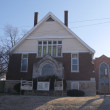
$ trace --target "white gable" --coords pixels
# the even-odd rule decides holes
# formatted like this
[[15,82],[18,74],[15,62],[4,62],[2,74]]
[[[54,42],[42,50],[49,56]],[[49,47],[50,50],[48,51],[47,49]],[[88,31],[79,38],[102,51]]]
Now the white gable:
[[[94,50],[91,48],[76,35],[67,27],[57,18],[51,13],[48,13],[33,29],[28,32],[28,34],[23,37],[11,50],[11,52],[18,53],[28,52],[31,53],[31,52],[36,53],[37,51],[38,40],[54,40],[52,39],[58,40],[58,39],[62,40],[63,44],[62,47],[62,51],[65,52],[80,51],[84,51],[94,53]],[[46,20],[50,17],[51,15],[51,18],[55,21],[48,21]]]
[[56,21],[52,21],[46,22],[46,21],[42,23],[39,27],[40,28],[35,29],[31,34],[30,36],[40,37],[44,37],[45,38],[44,36],[47,36],[45,37],[50,36],[60,36],[58,37],[63,36],[71,36],[72,38],[72,34],[70,34],[67,30],[63,29],[65,28],[63,27]]

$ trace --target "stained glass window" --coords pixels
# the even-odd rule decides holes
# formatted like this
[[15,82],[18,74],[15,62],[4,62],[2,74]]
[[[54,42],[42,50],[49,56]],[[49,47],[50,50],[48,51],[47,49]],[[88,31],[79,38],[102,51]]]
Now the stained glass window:
[[38,56],[41,57],[46,56],[44,55],[48,54],[55,57],[61,57],[62,55],[62,41],[57,41],[53,40],[55,41],[38,41]]
[[48,54],[51,55],[51,46],[48,46]]
[[58,45],[58,56],[61,56],[62,54],[62,45]]
[[42,46],[38,46],[38,56],[41,56],[42,48]]
[[54,74],[54,69],[52,65],[50,64],[45,64],[42,69],[42,75],[45,76],[49,76]]
[[106,63],[102,63],[100,66],[100,74],[103,75],[107,75],[108,73],[108,67]]
[[46,54],[46,46],[43,46],[43,56],[47,55]]
[[56,56],[56,46],[53,46],[53,56]]

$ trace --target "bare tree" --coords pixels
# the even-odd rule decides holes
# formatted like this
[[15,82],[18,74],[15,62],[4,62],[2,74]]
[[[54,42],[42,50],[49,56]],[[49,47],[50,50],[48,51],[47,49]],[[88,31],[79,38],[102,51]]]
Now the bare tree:
[[1,39],[0,54],[0,74],[6,73],[7,71],[9,60],[9,53],[10,49],[14,46],[19,39],[18,36],[18,28],[14,27],[10,25],[6,25],[8,26],[5,26],[4,31],[5,37],[2,39]]
[[10,49],[11,48],[15,45],[18,40],[18,28],[16,27],[12,27],[11,25],[7,25],[6,27],[5,25],[4,32],[5,36],[6,36],[4,40],[3,41],[3,46],[4,44],[6,48]]
[[5,49],[5,47],[1,47],[0,45],[0,75],[1,75],[7,72],[8,64],[9,60],[9,56],[8,51],[4,51]]

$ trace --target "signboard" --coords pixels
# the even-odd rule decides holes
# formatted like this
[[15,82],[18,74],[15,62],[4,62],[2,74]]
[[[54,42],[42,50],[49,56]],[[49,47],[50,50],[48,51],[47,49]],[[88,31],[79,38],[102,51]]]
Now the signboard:
[[63,81],[55,81],[54,86],[54,90],[59,91],[63,90]]
[[37,90],[45,91],[49,91],[50,83],[51,82],[37,82]]
[[22,80],[21,83],[21,90],[32,90],[33,88],[33,81],[28,81]]
[[75,81],[73,82],[71,82],[71,89],[78,89],[79,91],[79,82]]

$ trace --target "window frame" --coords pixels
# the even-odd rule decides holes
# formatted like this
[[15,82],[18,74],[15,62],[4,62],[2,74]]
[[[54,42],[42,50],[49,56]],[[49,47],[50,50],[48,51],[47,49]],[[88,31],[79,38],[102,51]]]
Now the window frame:
[[[79,70],[79,53],[75,53],[71,53],[71,72],[77,72],[78,74]],[[72,64],[72,59],[77,59],[77,64]],[[72,70],[72,66],[75,65],[77,65],[77,70]],[[72,58],[72,56],[73,54],[77,54],[77,58]]]
[[[42,57],[46,56],[44,55],[43,54],[43,46],[44,46],[43,42],[46,41],[47,42],[46,47],[46,54],[50,54],[48,52],[48,48],[50,45],[51,49],[51,55],[52,57],[62,57],[63,53],[62,55],[62,40],[42,40],[43,41],[39,40],[38,42],[37,53],[37,57]],[[58,46],[60,45],[61,47],[61,56],[58,55]],[[54,56],[53,55],[53,46],[56,46],[56,55]],[[42,50],[41,51],[41,56],[39,56],[39,52],[38,54],[39,51],[38,48],[40,45]],[[61,41],[61,44],[59,44],[57,43],[60,41]],[[56,41],[56,44],[53,44],[54,41]],[[51,44],[49,44],[49,41],[51,41]],[[42,44],[39,44],[39,42],[42,42]]]
[[[105,75],[107,76],[108,74],[109,76],[109,67],[107,63],[105,62],[101,62],[99,66],[99,75],[102,76],[100,75]],[[105,73],[105,72],[104,70],[104,74],[101,73],[101,68],[103,67],[100,67],[104,64],[107,68],[103,68],[106,69],[107,69],[107,75]]]
[[[21,65],[20,72],[28,72],[28,54],[27,53],[23,53],[21,56]],[[22,60],[25,59],[27,60],[27,66],[26,71],[23,71],[22,68],[23,64],[22,66]],[[27,58],[23,58],[23,55],[27,55]]]

